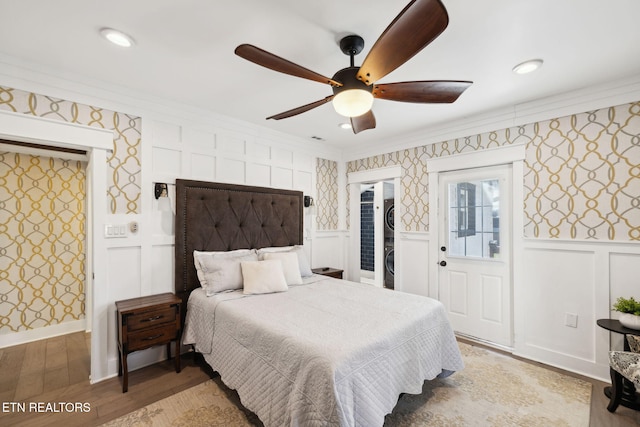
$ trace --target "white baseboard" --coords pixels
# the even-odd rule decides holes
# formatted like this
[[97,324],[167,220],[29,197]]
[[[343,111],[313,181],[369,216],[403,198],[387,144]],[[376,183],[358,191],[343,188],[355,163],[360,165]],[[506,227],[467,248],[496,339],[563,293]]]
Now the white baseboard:
[[80,331],[85,331],[86,327],[86,319],[81,319],[62,323],[50,326],[33,329],[25,331],[8,333],[0,335],[0,348],[2,348],[54,337]]

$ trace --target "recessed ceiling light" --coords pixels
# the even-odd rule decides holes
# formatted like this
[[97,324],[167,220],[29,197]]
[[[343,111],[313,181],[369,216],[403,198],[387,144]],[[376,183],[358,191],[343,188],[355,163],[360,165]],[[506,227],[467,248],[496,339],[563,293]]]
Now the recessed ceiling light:
[[530,73],[536,70],[541,67],[543,63],[543,59],[532,59],[534,60],[529,60],[521,63],[515,66],[512,71],[518,74],[525,74]]
[[348,130],[352,129],[352,127],[350,123],[340,123],[338,126],[342,129]]
[[99,33],[106,39],[112,43],[119,46],[124,47],[129,47],[133,46],[134,42],[133,38],[126,34],[120,31],[110,28],[102,28]]

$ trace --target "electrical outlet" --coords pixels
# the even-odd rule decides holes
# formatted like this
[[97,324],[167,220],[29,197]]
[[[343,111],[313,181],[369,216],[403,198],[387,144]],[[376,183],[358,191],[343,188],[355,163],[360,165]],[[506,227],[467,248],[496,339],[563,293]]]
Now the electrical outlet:
[[569,327],[577,328],[578,315],[573,313],[565,313],[565,325]]

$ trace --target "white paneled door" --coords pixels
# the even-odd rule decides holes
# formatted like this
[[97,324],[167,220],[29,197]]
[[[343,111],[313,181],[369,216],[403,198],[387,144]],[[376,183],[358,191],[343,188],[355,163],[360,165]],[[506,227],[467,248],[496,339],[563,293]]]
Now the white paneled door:
[[454,331],[505,346],[512,346],[511,271],[511,220],[510,203],[511,187],[511,165],[498,166],[439,173],[439,252],[438,259],[439,295],[448,312]]

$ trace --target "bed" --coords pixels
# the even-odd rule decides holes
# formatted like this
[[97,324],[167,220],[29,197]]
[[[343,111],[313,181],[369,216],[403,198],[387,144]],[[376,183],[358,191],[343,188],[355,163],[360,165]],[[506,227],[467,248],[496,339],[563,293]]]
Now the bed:
[[[424,381],[462,369],[463,365],[456,341],[442,304],[432,299],[318,275],[305,274],[308,267],[300,260],[298,278],[294,279],[278,292],[253,292],[256,282],[279,282],[281,278],[265,279],[272,273],[255,273],[247,268],[277,267],[286,274],[292,270],[291,259],[302,260],[303,226],[302,192],[185,180],[176,180],[176,294],[182,297],[186,315],[183,343],[194,347],[228,387],[237,391],[244,406],[255,413],[266,426],[383,426],[385,415],[392,411],[401,393],[420,394]],[[233,256],[237,253],[249,260],[241,262],[244,281],[240,288],[211,292],[211,276],[201,284],[205,256]]]

